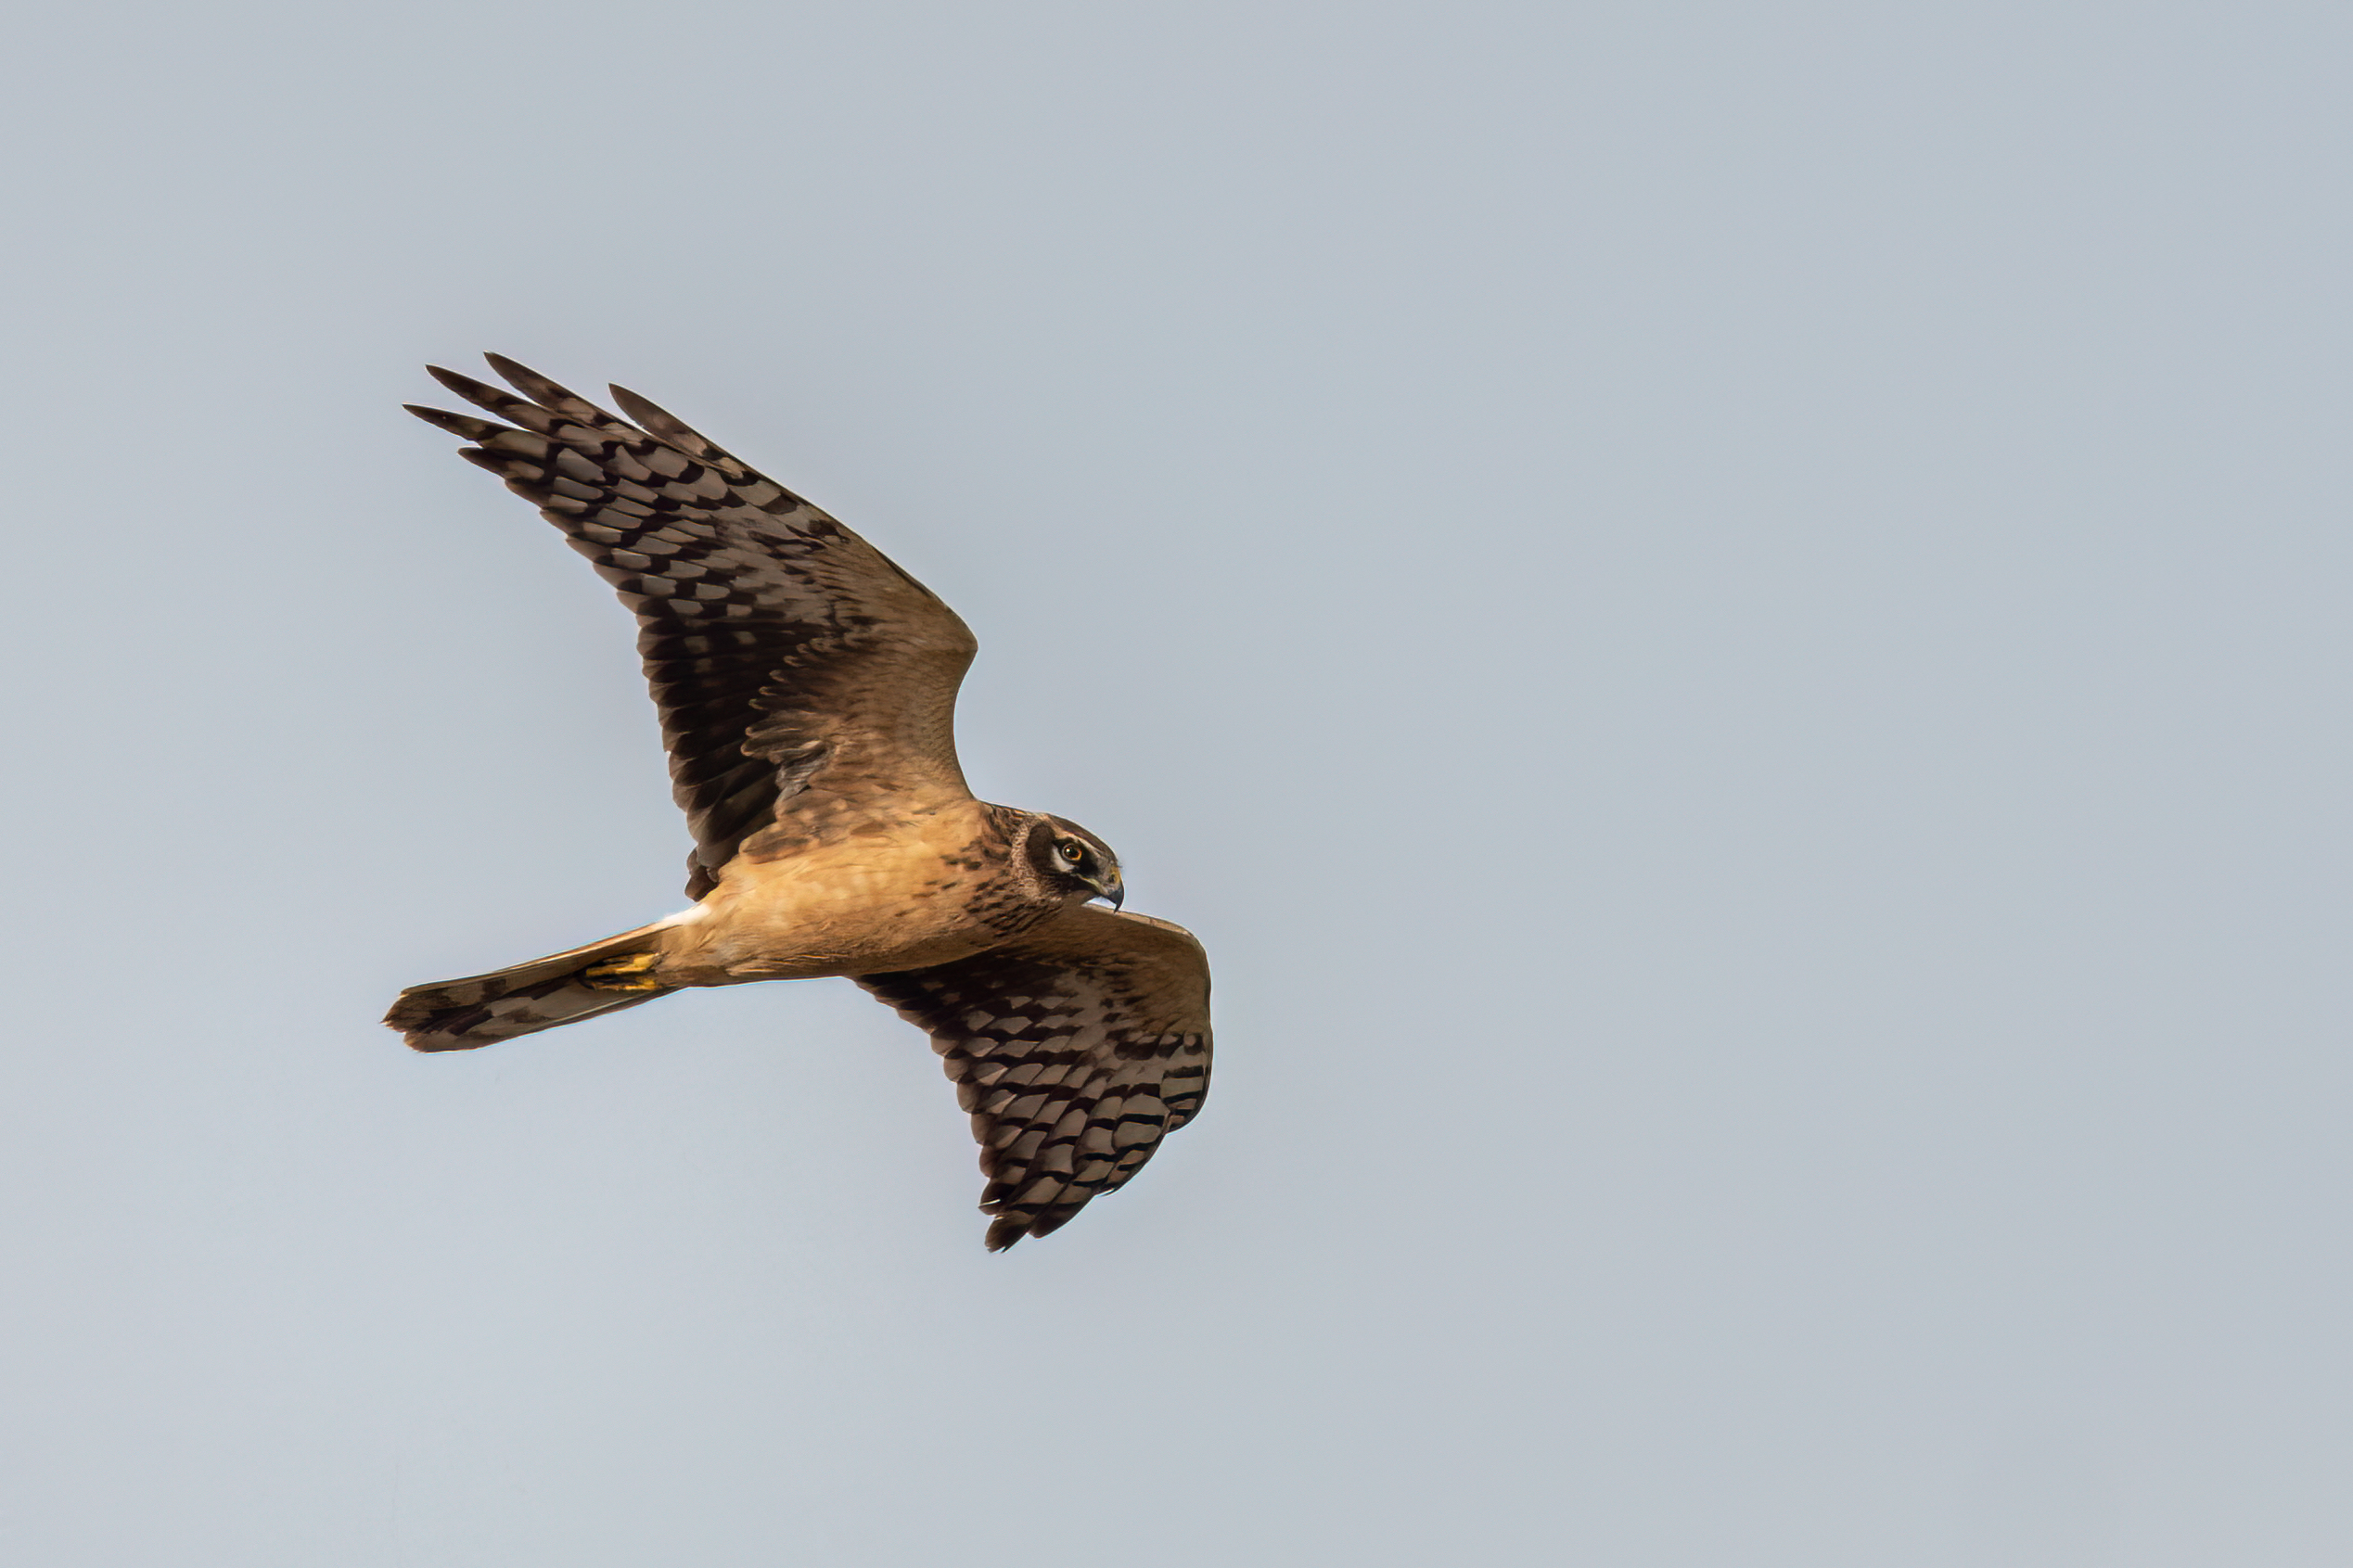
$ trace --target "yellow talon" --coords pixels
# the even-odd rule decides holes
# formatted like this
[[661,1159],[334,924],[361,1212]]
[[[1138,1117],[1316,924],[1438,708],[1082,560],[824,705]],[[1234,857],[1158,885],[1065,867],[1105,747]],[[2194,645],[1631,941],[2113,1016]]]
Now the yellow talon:
[[620,992],[651,992],[669,988],[662,982],[646,976],[646,973],[657,964],[659,955],[655,952],[640,952],[594,964],[582,971],[582,980],[594,989]]

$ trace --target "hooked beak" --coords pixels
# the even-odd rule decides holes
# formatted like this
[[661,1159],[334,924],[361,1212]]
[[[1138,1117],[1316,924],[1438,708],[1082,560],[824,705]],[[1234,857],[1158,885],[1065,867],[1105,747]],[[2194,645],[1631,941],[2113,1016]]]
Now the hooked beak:
[[1116,870],[1109,873],[1106,880],[1092,882],[1100,897],[1108,901],[1115,911],[1120,908],[1124,899],[1124,884],[1119,874]]

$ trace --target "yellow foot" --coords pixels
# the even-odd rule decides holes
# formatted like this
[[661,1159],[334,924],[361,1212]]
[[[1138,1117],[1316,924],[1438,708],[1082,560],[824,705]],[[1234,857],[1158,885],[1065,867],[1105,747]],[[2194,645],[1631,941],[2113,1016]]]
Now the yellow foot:
[[659,962],[659,953],[643,952],[600,962],[590,966],[582,972],[583,981],[593,988],[606,991],[643,993],[668,989],[663,983],[646,975]]

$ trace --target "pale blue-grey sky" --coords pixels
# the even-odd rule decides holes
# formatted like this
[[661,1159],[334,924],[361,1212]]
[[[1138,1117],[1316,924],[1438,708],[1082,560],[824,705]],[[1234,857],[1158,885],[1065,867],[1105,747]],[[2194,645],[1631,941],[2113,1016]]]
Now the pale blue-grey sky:
[[[8,48],[11,505],[10,1054],[0,1122],[8,1331],[0,1356],[0,1558],[46,1568],[888,1568],[1466,1563],[1610,1568],[2334,1568],[2353,1553],[2353,1064],[2347,1064],[2347,56],[2353,16],[2322,4],[1519,3],[413,5],[368,9],[224,2],[57,7],[18,20]],[[1120,848],[1134,907],[1193,925],[1217,962],[1221,1060],[1209,1105],[1132,1187],[1051,1239],[986,1256],[968,1136],[922,1037],[838,982],[706,992],[466,1057],[414,1057],[374,1022],[398,986],[525,959],[677,908],[683,848],[621,610],[551,530],[396,407],[490,347],[579,386],[633,385],[839,514],[959,606],[984,644],[963,708],[965,762],[984,796],[1078,818]]]

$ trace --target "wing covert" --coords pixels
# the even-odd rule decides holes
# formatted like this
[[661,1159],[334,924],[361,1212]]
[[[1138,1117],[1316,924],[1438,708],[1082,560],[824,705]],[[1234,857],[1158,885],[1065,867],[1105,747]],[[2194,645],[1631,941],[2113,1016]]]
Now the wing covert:
[[634,426],[511,361],[491,354],[489,362],[522,396],[436,367],[438,380],[499,420],[411,405],[410,412],[474,443],[460,452],[534,504],[612,586],[640,622],[639,650],[662,723],[675,796],[694,836],[687,893],[700,899],[738,850],[781,848],[885,809],[968,796],[952,739],[954,697],[977,644],[962,620],[936,596],[850,529],[637,395],[613,389]]
[[992,1252],[1060,1228],[1093,1198],[1119,1187],[1149,1159],[1164,1137],[1192,1119],[1207,1093],[1211,1051],[1207,957],[1199,942],[1180,925],[1081,904],[999,947],[950,964],[860,977],[857,983],[928,1033],[972,1122],[987,1182],[980,1207],[993,1217],[985,1240]]

